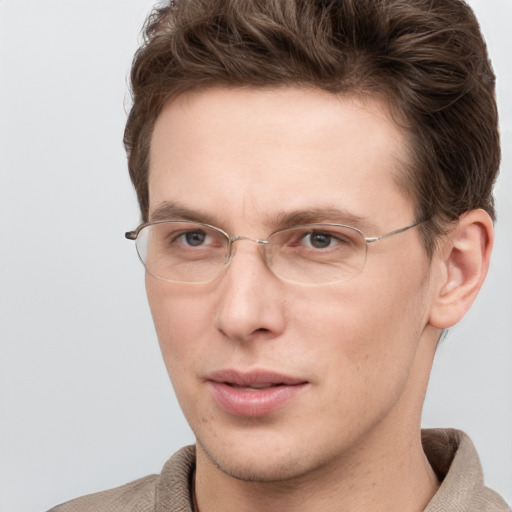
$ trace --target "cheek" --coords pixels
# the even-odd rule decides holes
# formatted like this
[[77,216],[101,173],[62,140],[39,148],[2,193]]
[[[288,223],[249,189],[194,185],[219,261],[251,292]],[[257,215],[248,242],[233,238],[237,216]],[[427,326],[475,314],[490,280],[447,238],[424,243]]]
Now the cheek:
[[317,371],[334,376],[335,380],[362,390],[368,385],[378,386],[380,382],[401,381],[406,378],[413,361],[421,334],[426,323],[425,317],[426,281],[417,277],[396,275],[394,279],[374,279],[349,282],[331,290],[315,290],[295,302],[296,309],[293,313],[296,333],[309,346],[304,348],[306,353],[311,353],[311,365],[327,364],[329,369],[319,367]]
[[174,375],[178,372],[189,372],[197,354],[201,353],[204,349],[201,344],[202,340],[207,339],[204,335],[207,325],[207,316],[206,306],[197,294],[190,290],[190,287],[184,288],[180,286],[156,280],[156,279],[149,275],[146,279],[146,290],[151,311],[162,354],[170,377],[174,381]]

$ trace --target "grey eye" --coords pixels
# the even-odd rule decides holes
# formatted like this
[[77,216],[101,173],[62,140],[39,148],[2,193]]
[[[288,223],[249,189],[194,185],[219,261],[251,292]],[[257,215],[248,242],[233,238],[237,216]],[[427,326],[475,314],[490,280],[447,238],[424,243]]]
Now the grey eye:
[[204,243],[207,236],[205,232],[201,231],[192,231],[186,233],[182,235],[185,239],[186,243],[190,246],[196,247],[201,245]]
[[326,233],[318,232],[314,232],[308,235],[308,241],[311,247],[318,249],[323,249],[330,246],[332,241],[332,235]]

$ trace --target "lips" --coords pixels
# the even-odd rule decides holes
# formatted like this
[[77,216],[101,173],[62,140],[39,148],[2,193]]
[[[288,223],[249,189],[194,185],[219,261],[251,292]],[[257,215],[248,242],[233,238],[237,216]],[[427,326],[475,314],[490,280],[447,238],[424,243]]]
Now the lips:
[[255,417],[268,415],[284,407],[308,386],[308,381],[272,372],[264,371],[240,372],[233,370],[223,370],[208,374],[207,383],[214,399],[221,408],[230,414],[238,416]]

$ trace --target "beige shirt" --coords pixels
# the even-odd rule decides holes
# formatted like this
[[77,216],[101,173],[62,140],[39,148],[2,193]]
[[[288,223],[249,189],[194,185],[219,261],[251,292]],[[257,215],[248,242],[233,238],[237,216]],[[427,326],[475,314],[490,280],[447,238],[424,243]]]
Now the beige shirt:
[[[423,431],[422,436],[424,451],[442,483],[439,489],[424,512],[511,512],[510,508],[499,495],[484,486],[481,465],[475,449],[469,437],[461,431],[433,429]],[[114,489],[85,496],[55,507],[48,512],[193,512],[190,485],[195,465],[195,450],[193,445],[180,450],[167,461],[160,475],[151,475]]]

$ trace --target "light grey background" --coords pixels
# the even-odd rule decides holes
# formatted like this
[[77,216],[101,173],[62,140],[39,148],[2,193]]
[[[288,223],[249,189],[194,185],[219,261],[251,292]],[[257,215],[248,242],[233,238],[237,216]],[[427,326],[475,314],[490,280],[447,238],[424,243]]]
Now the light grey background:
[[[0,512],[40,511],[79,495],[118,485],[159,470],[172,451],[194,440],[179,411],[160,357],[143,288],[143,272],[131,244],[122,235],[138,223],[137,203],[127,175],[121,140],[125,116],[126,77],[144,17],[153,2],[148,0],[2,0],[0,4],[1,333],[0,400]],[[482,458],[488,484],[512,501],[512,200],[512,91],[511,49],[512,0],[473,0],[488,42],[498,76],[504,153],[501,177],[497,187],[498,221],[496,251],[488,280],[470,315],[454,329],[440,347],[424,414],[424,425],[460,427],[472,435]]]

